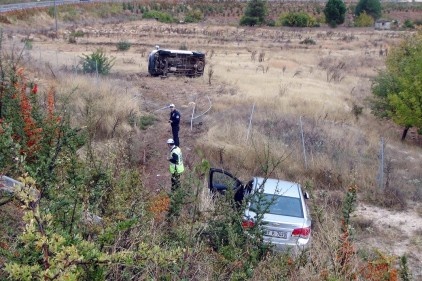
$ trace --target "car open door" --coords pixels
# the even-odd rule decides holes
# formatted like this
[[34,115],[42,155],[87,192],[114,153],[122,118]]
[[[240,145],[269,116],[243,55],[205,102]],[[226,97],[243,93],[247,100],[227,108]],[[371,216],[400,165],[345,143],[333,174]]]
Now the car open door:
[[211,167],[209,174],[209,189],[213,192],[218,192],[222,194],[224,194],[227,190],[231,190],[235,191],[243,187],[243,183],[238,179],[235,177],[230,173],[222,169],[212,168]]

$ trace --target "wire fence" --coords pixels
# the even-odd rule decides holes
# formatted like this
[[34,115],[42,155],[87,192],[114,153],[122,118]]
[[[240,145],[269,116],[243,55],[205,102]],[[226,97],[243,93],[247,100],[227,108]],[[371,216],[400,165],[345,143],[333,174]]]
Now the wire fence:
[[[376,181],[379,188],[381,189],[385,187],[386,183],[385,168],[386,170],[385,151],[386,146],[384,138],[380,138],[380,144],[379,153],[377,156],[379,160],[379,164],[378,171],[376,177]],[[303,153],[303,158],[304,168],[307,170],[309,167],[308,159],[307,155],[307,151],[312,151],[306,148],[306,133],[304,133],[302,116],[300,116],[299,119],[300,141],[300,145]],[[251,134],[251,130],[253,122],[253,115],[255,110],[256,112],[255,106],[255,102],[252,107],[252,110],[249,118],[249,122],[246,134],[246,141],[250,140],[249,139]]]

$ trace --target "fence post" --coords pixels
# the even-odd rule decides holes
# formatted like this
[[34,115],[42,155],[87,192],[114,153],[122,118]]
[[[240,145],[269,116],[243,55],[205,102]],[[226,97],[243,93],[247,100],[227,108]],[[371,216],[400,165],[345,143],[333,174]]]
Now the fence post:
[[384,185],[384,158],[385,160],[384,153],[385,144],[383,138],[381,138],[380,145],[381,143],[379,159],[380,159],[380,164],[377,178],[378,184],[380,189],[382,189]]
[[197,103],[193,102],[192,101],[193,107],[191,118],[190,130],[192,131],[193,129],[193,122],[194,116],[196,105],[196,104]]
[[254,102],[252,109],[250,117],[249,124],[248,128],[247,133],[246,141],[248,141],[249,137],[249,135],[251,127],[253,113],[254,111],[255,104]]
[[304,159],[305,169],[307,169],[307,162],[305,146],[304,136],[302,122],[302,116],[300,116],[300,125],[301,135],[302,143],[303,153]]

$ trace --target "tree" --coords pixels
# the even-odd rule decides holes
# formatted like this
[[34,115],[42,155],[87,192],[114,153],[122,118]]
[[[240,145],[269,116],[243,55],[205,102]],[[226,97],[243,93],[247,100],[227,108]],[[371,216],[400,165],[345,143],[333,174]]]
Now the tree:
[[245,12],[240,21],[240,25],[250,25],[248,26],[260,25],[264,23],[267,15],[267,2],[264,0],[249,0]]
[[393,120],[397,124],[405,127],[401,138],[404,140],[408,131],[411,127],[415,127],[419,129],[419,133],[422,133],[422,82],[422,67],[422,32],[417,35],[409,38],[404,41],[400,45],[389,52],[386,63],[387,67],[386,70],[380,72],[373,82],[372,90],[374,97],[371,103],[371,108],[374,114],[377,116]]
[[344,23],[346,10],[346,6],[342,0],[328,0],[328,1],[324,9],[324,14],[326,18],[327,23],[331,26],[334,27],[340,24]]
[[365,12],[376,20],[377,19],[381,17],[381,5],[380,0],[360,0],[355,9],[355,15],[359,16],[362,12]]

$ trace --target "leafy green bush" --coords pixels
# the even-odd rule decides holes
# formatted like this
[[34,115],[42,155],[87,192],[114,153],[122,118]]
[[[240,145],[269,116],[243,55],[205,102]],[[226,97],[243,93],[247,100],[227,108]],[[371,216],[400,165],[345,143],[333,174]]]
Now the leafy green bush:
[[90,55],[82,54],[81,60],[82,68],[84,73],[96,73],[100,74],[105,75],[109,73],[114,63],[115,58],[109,58],[105,55],[103,50],[102,49],[98,49]]
[[120,51],[126,51],[130,49],[131,45],[131,43],[127,41],[119,41],[117,44],[117,49]]
[[79,37],[84,37],[85,33],[84,32],[80,30],[75,30],[77,31],[72,31],[69,36],[68,41],[69,43],[73,44],[77,43],[76,38]]
[[406,19],[404,22],[403,26],[406,28],[410,28],[411,29],[415,28],[415,26],[412,20]]
[[80,30],[75,30],[77,31],[72,31],[70,35],[70,36],[77,37],[84,37],[85,33],[84,32]]
[[316,45],[315,39],[314,41],[312,38],[307,38],[303,40],[299,43],[301,44],[310,45]]
[[242,16],[241,20],[240,21],[240,25],[253,26],[257,25],[259,21],[257,17]]
[[357,27],[369,27],[374,25],[374,19],[364,11],[355,19],[354,24]]
[[188,23],[195,23],[200,21],[203,20],[204,16],[201,10],[197,9],[196,9],[188,12],[185,17],[184,21]]
[[281,17],[280,18],[279,20],[283,26],[298,27],[309,27],[314,26],[316,22],[314,18],[313,18],[308,14],[304,12],[293,12],[285,15]]
[[157,118],[155,116],[151,115],[147,115],[139,118],[139,126],[141,130],[146,130],[147,128],[148,127],[154,124],[157,120]]
[[269,19],[266,21],[266,25],[269,26],[276,26],[276,24],[275,20],[271,19]]
[[168,13],[155,10],[151,10],[144,13],[143,16],[144,19],[155,19],[159,21],[160,22],[166,23],[170,23],[174,22],[174,21],[173,17],[169,14]]
[[248,280],[253,273],[252,269],[265,257],[271,247],[270,245],[263,243],[263,214],[268,210],[269,204],[261,204],[264,198],[261,192],[257,192],[254,201],[256,205],[262,207],[255,211],[257,215],[253,226],[244,229],[242,225],[244,211],[247,204],[238,205],[233,201],[234,193],[232,190],[228,190],[226,194],[217,197],[214,213],[208,223],[208,227],[204,234],[204,238],[210,245],[214,251],[218,253],[220,257],[218,261],[221,265],[233,263],[243,259],[244,263],[242,267],[236,268],[232,274],[233,278],[230,280]]

